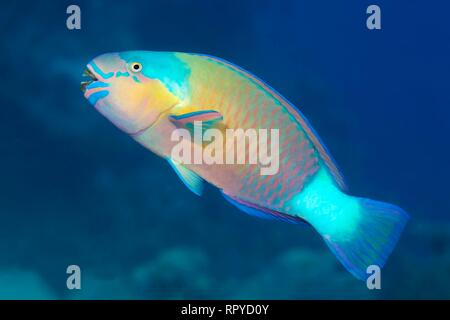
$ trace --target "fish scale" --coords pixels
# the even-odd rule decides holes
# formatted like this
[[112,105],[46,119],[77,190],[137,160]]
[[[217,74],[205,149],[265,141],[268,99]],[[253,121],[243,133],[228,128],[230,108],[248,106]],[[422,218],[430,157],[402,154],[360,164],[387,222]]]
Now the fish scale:
[[[280,155],[289,157],[288,163],[292,166],[283,165],[287,161],[283,158],[280,162],[280,173],[272,177],[261,176],[258,169],[249,164],[238,166],[240,175],[245,175],[241,188],[239,196],[246,200],[262,202],[269,207],[274,205],[273,196],[270,204],[267,195],[272,194],[280,195],[278,186],[287,184],[293,180],[297,188],[289,191],[285,202],[302,189],[303,184],[307,182],[305,177],[312,176],[317,170],[313,167],[306,167],[305,154],[319,158],[311,143],[300,143],[307,140],[301,128],[290,120],[289,114],[283,110],[279,103],[273,98],[244,77],[233,70],[216,62],[207,59],[201,60],[186,57],[187,62],[191,65],[192,74],[189,81],[193,83],[206,81],[214,84],[232,83],[232,85],[225,85],[222,94],[218,96],[213,95],[202,92],[209,89],[204,87],[199,91],[195,91],[195,95],[191,97],[191,104],[196,105],[203,105],[214,106],[214,109],[222,113],[224,117],[224,121],[229,129],[247,128],[260,129],[278,128],[280,132]],[[255,185],[262,187],[265,182],[269,182],[265,187],[265,193],[255,192]],[[300,172],[309,171],[304,177],[292,175],[293,171]],[[287,129],[283,129],[283,125],[288,123]],[[212,84],[213,91],[217,90],[216,86]],[[250,151],[247,144],[246,152]],[[216,63],[216,68],[210,66]]]

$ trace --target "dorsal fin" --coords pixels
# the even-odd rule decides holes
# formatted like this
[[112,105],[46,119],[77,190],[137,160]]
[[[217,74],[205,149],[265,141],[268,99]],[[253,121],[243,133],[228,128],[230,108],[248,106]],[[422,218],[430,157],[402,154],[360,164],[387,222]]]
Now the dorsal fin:
[[343,176],[339,170],[333,158],[328,150],[306,118],[296,107],[274,89],[268,85],[263,81],[254,75],[240,67],[223,59],[208,55],[202,54],[195,54],[195,55],[204,57],[210,60],[221,64],[235,71],[251,80],[257,85],[273,96],[281,105],[285,107],[291,116],[299,123],[306,134],[311,141],[318,152],[320,157],[327,167],[332,175],[337,185],[343,190],[347,189]]

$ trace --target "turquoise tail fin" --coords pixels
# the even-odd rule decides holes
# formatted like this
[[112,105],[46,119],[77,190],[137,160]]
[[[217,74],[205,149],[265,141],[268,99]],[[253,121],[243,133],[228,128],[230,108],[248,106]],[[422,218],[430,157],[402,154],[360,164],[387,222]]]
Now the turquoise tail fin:
[[358,206],[358,220],[352,232],[342,235],[337,228],[335,233],[321,234],[328,246],[347,270],[360,280],[366,280],[368,276],[367,272],[367,267],[371,265],[376,265],[382,268],[396,244],[405,225],[409,218],[407,213],[397,206],[381,202],[360,198],[352,198],[357,200]]

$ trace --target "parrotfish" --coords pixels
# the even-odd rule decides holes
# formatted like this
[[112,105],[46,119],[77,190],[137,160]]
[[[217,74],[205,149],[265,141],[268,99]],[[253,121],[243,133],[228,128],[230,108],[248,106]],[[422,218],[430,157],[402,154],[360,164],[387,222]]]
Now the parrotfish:
[[[167,160],[187,187],[197,195],[201,195],[204,184],[208,183],[218,188],[226,200],[245,213],[262,218],[281,220],[296,224],[306,224],[315,229],[345,268],[360,280],[367,280],[369,266],[383,267],[394,248],[408,219],[408,213],[394,205],[349,195],[343,177],[328,150],[303,114],[291,103],[280,94],[256,76],[232,63],[210,55],[172,52],[128,51],[100,55],[88,63],[84,75],[90,78],[81,84],[84,95],[95,108],[115,125],[146,148]],[[198,122],[206,128],[214,128],[221,131],[228,129],[279,129],[279,168],[275,174],[261,175],[261,163],[181,163],[173,158],[173,149],[178,142],[171,139],[174,130],[183,128],[191,131],[198,127]],[[246,147],[245,152],[253,153],[257,150]],[[247,139],[242,135],[236,139]],[[204,143],[196,147],[205,148]]]

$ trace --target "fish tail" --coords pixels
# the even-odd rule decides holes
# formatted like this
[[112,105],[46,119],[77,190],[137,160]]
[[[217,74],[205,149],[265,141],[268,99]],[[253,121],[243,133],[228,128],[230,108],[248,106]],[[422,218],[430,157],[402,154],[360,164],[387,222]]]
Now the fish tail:
[[[341,220],[332,221],[336,224],[334,228],[323,228],[326,233],[320,232],[325,241],[328,246],[347,270],[360,280],[366,280],[368,276],[367,271],[367,267],[373,265],[383,267],[388,257],[394,248],[406,223],[409,218],[407,213],[399,207],[390,204],[363,198],[358,198],[347,196],[355,204],[345,207],[350,211],[343,213]],[[348,225],[352,226],[350,231]]]

